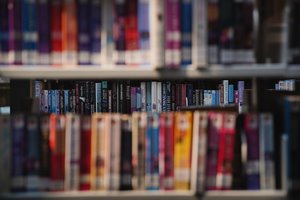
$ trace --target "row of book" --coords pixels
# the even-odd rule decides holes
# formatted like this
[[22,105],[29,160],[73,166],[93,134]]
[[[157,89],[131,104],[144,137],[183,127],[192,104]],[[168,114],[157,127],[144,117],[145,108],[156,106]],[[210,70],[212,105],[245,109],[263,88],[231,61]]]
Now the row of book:
[[[296,91],[296,83],[298,83],[298,80],[293,79],[289,79],[287,80],[279,80],[278,83],[275,83],[275,90],[286,91]],[[298,87],[298,84],[297,85]]]
[[245,85],[245,81],[237,81],[236,84],[229,83],[229,80],[224,80],[212,89],[204,88],[192,83],[171,81],[142,81],[138,82],[130,81],[77,81],[70,83],[57,83],[51,84],[50,80],[47,82],[36,80],[33,85],[34,97],[40,98],[40,111],[44,113],[55,113],[60,114],[70,112],[85,114],[89,114],[95,112],[113,112],[130,113],[135,111],[154,112],[162,112],[179,110],[184,107],[193,106],[219,106],[234,105],[241,106],[243,102],[243,96]]
[[105,1],[95,0],[2,0],[0,4],[0,64],[11,64],[75,65],[104,64],[137,65],[152,65],[156,67],[162,67],[177,68],[188,65],[201,66],[219,63],[229,64],[240,63],[255,63],[253,22],[254,0],[231,0],[227,1],[209,0],[126,0]]
[[25,114],[4,115],[0,116],[0,180],[2,192],[35,191],[109,190],[192,190],[202,192],[206,190],[218,190],[241,189],[249,190],[270,189],[275,189],[275,181],[273,133],[273,118],[271,114],[265,113],[248,113],[237,116],[235,112],[205,111],[184,111],[178,112],[154,113],[136,112],[130,115],[103,113],[81,116],[75,114],[59,115],[55,114],[47,115]]

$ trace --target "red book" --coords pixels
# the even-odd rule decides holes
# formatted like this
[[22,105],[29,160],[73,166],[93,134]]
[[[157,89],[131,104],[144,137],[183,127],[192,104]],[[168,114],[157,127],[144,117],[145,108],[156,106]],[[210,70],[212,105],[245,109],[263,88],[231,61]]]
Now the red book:
[[166,130],[166,114],[168,113],[161,113],[160,117],[159,126],[159,169],[160,185],[160,189],[164,189],[164,185],[165,169],[165,146],[166,148],[165,143],[166,134],[165,136]]
[[50,145],[50,160],[51,164],[50,171],[50,190],[55,191],[63,191],[64,189],[65,165],[65,125],[66,125],[65,121],[65,117],[62,115],[51,114],[50,117],[50,137],[49,141]]
[[90,182],[91,170],[91,117],[89,116],[82,116],[81,119],[81,146],[80,151],[81,149],[80,156],[80,190],[90,190],[91,188]]
[[138,4],[137,0],[127,0],[126,3],[126,8],[127,14],[125,20],[125,25],[126,23],[125,30],[126,45],[125,62],[127,64],[134,65],[138,64],[137,58],[140,56],[137,56],[139,39],[138,32],[138,22],[137,18],[138,14],[138,10],[137,6]]
[[64,1],[58,0],[52,0],[51,3],[51,48],[52,46],[51,55],[51,60],[53,65],[61,65],[62,63],[62,2]]

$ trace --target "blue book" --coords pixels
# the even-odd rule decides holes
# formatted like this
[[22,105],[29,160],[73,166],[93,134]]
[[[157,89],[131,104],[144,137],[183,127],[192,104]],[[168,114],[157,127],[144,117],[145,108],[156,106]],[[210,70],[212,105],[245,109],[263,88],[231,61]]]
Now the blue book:
[[23,35],[22,56],[22,63],[25,64],[38,64],[38,36],[37,25],[38,23],[37,18],[38,20],[37,13],[37,5],[36,0],[23,0],[22,3],[22,31]]
[[95,88],[96,92],[95,90],[96,100],[96,112],[100,112],[102,111],[101,109],[102,105],[101,107],[102,103],[101,101],[102,99],[102,94],[101,90],[102,92],[101,82],[99,82],[95,84]]
[[191,64],[192,60],[191,54],[192,55],[191,51],[192,45],[192,12],[192,0],[182,0],[181,3],[180,17],[181,35],[181,63],[183,67],[187,65]]
[[140,50],[139,50],[141,65],[149,65],[151,64],[150,59],[150,30],[149,32],[150,27],[149,22],[150,22],[149,15],[149,1],[151,0],[138,0],[138,22],[139,42],[139,46]]
[[142,88],[138,87],[136,89],[136,111],[141,112],[141,89]]
[[71,112],[69,108],[69,90],[64,90],[64,110],[65,108],[64,113]]
[[37,115],[28,115],[26,119],[27,138],[26,165],[26,190],[29,191],[36,191],[40,190],[41,185],[40,174],[40,143],[41,137],[40,139],[39,124],[39,116]]
[[151,120],[152,122],[152,117],[150,113],[148,113],[147,118],[147,125],[146,134],[145,149],[146,151],[145,156],[146,164],[145,162],[146,167],[145,174],[145,189],[150,190],[152,189],[152,158],[151,160],[152,152],[152,125]]
[[152,116],[151,126],[152,130],[151,149],[151,164],[152,168],[151,171],[152,181],[152,185],[151,189],[154,190],[158,190],[160,181],[159,180],[159,114],[157,113],[153,113]]
[[8,64],[8,60],[9,44],[9,35],[8,16],[8,0],[1,0],[0,3],[0,64]]
[[167,91],[167,84],[166,82],[162,82],[162,112],[166,112],[167,110],[167,100],[166,102],[167,98],[167,93],[166,95]]
[[55,90],[51,90],[51,113],[56,113],[56,94]]
[[234,85],[233,84],[229,84],[228,89],[228,102],[230,103],[234,103]]
[[52,113],[52,90],[48,90],[48,113]]
[[56,111],[57,114],[60,114],[60,90],[55,90],[55,97]]
[[171,83],[172,82],[168,81],[166,83],[166,102],[167,110],[165,111],[169,111],[167,112],[171,111]]
[[220,105],[220,91],[219,90],[215,90],[215,94],[216,104],[217,106]]
[[90,30],[91,50],[90,48],[91,56],[91,64],[96,65],[100,65],[101,63],[101,32],[102,28],[101,27],[102,12],[101,0],[91,0],[90,9],[90,22],[89,20],[90,26]]
[[215,106],[216,104],[217,106],[216,99],[216,90],[211,90],[211,105]]
[[[90,5],[88,0],[78,0],[77,3],[78,8],[77,10],[78,18],[77,23],[78,21],[78,60],[79,64],[85,65],[90,64],[91,59],[90,58],[90,23],[88,23],[88,19],[90,19]],[[101,10],[97,11],[100,12],[100,11]]]
[[151,112],[152,108],[151,110],[151,104],[152,106],[151,102],[151,98],[152,100],[151,95],[151,82],[149,81],[147,82],[146,83],[146,112]]

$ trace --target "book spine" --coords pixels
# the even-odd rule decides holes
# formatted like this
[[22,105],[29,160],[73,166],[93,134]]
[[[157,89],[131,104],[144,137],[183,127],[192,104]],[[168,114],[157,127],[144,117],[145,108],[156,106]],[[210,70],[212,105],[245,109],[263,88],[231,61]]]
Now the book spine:
[[37,64],[38,60],[37,47],[38,40],[37,27],[37,13],[36,0],[24,0],[22,6],[22,22],[23,40],[22,59],[22,63],[25,64]]
[[62,90],[64,97],[64,108],[63,113],[67,113],[72,111],[70,111],[69,96],[69,90]]
[[174,141],[174,177],[175,181],[174,185],[174,189],[179,190],[190,190],[191,170],[191,152],[192,130],[192,112],[176,112],[175,115]]
[[79,189],[82,190],[90,190],[91,188],[91,139],[92,135],[91,130],[91,117],[89,116],[83,116],[82,115],[81,120],[80,147],[80,176]]
[[150,43],[151,59],[151,63],[154,68],[159,68],[164,67],[165,63],[165,7],[165,2],[160,0],[151,0],[149,5],[150,13]]
[[162,82],[157,82],[157,111],[158,113],[162,112]]
[[[8,10],[8,20],[9,36],[8,41],[9,39],[8,49],[9,47],[8,62],[8,63],[15,64],[21,64],[22,62],[22,32],[21,34],[22,26],[22,22],[21,18],[22,12],[21,14],[22,8],[22,1],[20,0],[9,0],[8,3],[9,3]],[[5,54],[5,53],[1,53],[0,57],[3,57],[5,62]],[[1,13],[5,14],[5,11],[1,11]],[[3,60],[0,58],[0,64]],[[0,29],[5,30],[5,27],[4,29],[0,28]],[[5,17],[1,19],[6,19]]]
[[80,144],[81,139],[80,138],[80,119],[79,115],[72,114],[68,114],[66,115],[66,119],[65,148],[65,182],[64,189],[67,191],[75,191],[79,189],[80,181]]
[[141,112],[141,89],[142,88],[138,87],[136,89],[136,103],[137,101],[136,106],[136,110],[139,112]]
[[258,116],[259,115],[250,113],[246,115],[245,120],[245,133],[247,141],[247,160],[246,167],[247,185],[247,189],[252,190],[259,190],[260,188],[260,182],[259,161],[259,125]]
[[193,0],[193,8],[192,31],[192,64],[196,67],[205,67],[207,64],[207,33],[207,1],[205,0]]
[[0,118],[0,128],[1,126],[0,135],[0,161],[1,159],[0,168],[0,184],[2,184],[2,187],[0,188],[0,192],[9,192],[11,188],[11,175],[12,169],[11,167],[13,159],[12,154],[12,149],[11,124],[11,120],[10,116],[6,115],[1,115]]
[[141,82],[140,86],[141,90],[141,110],[142,112],[146,112],[146,82]]
[[181,54],[180,52],[181,58],[181,62],[180,64],[184,66],[189,65],[192,63],[192,14],[193,16],[192,7],[192,0],[185,0],[180,2],[180,21],[181,39]]
[[90,16],[90,9],[89,11],[90,6],[90,2],[87,0],[78,0],[77,4],[78,6],[78,16],[77,20],[78,24],[78,63],[81,65],[86,65],[90,64],[91,59],[90,56],[90,28],[89,23],[86,22],[87,18],[88,20]]
[[39,124],[38,117],[37,115],[30,115],[26,117],[27,144],[26,167],[26,190],[29,191],[38,191],[41,189],[40,172],[40,154],[41,152],[39,148],[40,144]]
[[145,147],[145,163],[146,161],[145,168],[145,189],[150,190],[152,190],[152,182],[153,184],[152,175],[152,158],[151,160],[152,152],[152,134],[151,121],[152,117],[149,113],[147,116],[147,126],[146,130]]
[[149,82],[146,82],[146,110],[147,112],[151,112],[152,111],[152,107],[151,100],[152,100],[151,93],[152,93],[151,82],[147,81]]
[[119,108],[120,104],[119,106],[119,83],[118,81],[114,81],[112,84],[112,112],[116,113],[119,112],[120,109]]
[[38,0],[38,49],[38,62],[39,64],[48,65],[51,63],[50,60],[51,47],[50,42],[51,37],[50,20],[50,4],[48,0]]
[[238,103],[239,113],[242,112],[242,108],[244,100],[244,90],[245,86],[244,85],[244,81],[238,81]]
[[194,105],[193,100],[193,85],[191,84],[187,84],[186,87],[187,104],[187,106],[191,106]]
[[165,156],[164,161],[165,165],[164,174],[164,178],[163,189],[169,190],[173,190],[174,188],[174,124],[175,126],[174,117],[174,113],[171,112],[166,114],[166,125],[165,138],[169,138],[167,139],[165,139]]
[[223,121],[222,114],[220,113],[210,112],[208,115],[208,131],[207,150],[206,171],[206,190],[213,190],[217,189],[216,174],[217,176],[217,163],[219,147],[219,132],[221,128]]
[[100,65],[101,63],[101,56],[102,58],[101,51],[101,47],[102,41],[101,41],[102,21],[102,1],[98,0],[92,0],[90,4],[91,4],[90,11],[90,21],[91,25],[90,30],[91,50],[90,48],[91,56],[91,64],[94,65]]
[[166,89],[167,85],[166,82],[162,82],[162,112],[166,112],[167,110],[167,96],[166,92],[167,88]]
[[170,68],[172,64],[173,54],[173,43],[172,38],[173,34],[172,29],[172,18],[176,16],[172,16],[172,0],[166,0],[165,3],[165,41],[165,63],[166,67]]
[[102,89],[101,84],[103,83],[99,82],[97,83],[95,83],[95,87],[96,93],[95,91],[96,99],[96,112],[100,112],[102,111],[101,107],[102,109]]
[[108,82],[106,81],[102,81],[102,99],[101,103],[102,105],[102,112],[108,112]]
[[146,150],[147,152],[146,145],[146,139],[147,121],[147,113],[141,113],[139,118],[138,125],[138,167],[137,171],[138,169],[137,177],[138,177],[137,181],[138,185],[138,189],[146,189],[145,183],[146,184],[145,180],[146,174]]
[[228,87],[228,103],[230,104],[234,103],[234,85],[233,84],[229,84]]
[[25,169],[26,153],[25,155],[27,144],[25,128],[25,119],[24,115],[13,115],[12,118],[12,151],[11,182],[11,191],[13,192],[24,191],[25,189],[25,171],[26,173]]
[[91,114],[91,98],[90,100],[91,96],[90,94],[91,90],[91,82],[89,81],[85,81],[84,83],[85,87],[84,85],[85,89],[84,94],[85,103],[84,110],[84,114]]
[[85,87],[85,83],[84,81],[80,81],[79,84],[79,95],[78,93],[79,97],[78,96],[79,100],[79,108],[78,113],[80,114],[84,114],[85,112],[86,99],[85,98],[86,89],[88,88]]
[[139,137],[139,123],[140,113],[136,112],[132,114],[132,186],[133,190],[138,190],[139,187],[138,182],[138,163],[139,145],[138,141]]
[[110,167],[111,159],[110,161],[111,143],[111,139],[110,135],[111,127],[111,115],[107,113],[106,113],[104,114],[103,115],[104,125],[102,128],[100,140],[100,149],[101,147],[100,154],[100,159],[102,160],[103,164],[100,163],[100,170],[101,168],[100,174],[102,181],[101,180],[102,186],[101,184],[100,189],[104,190],[108,190],[109,188],[110,179],[111,175],[110,171]]
[[228,80],[223,80],[224,94],[224,103],[223,101],[224,105],[226,105],[228,104]]
[[48,115],[45,115],[40,118],[41,142],[40,141],[41,146],[40,153],[41,157],[40,158],[40,172],[41,186],[41,190],[43,191],[47,191],[51,188],[49,188],[50,168],[50,148],[49,144],[50,128],[50,119]]
[[130,1],[126,1],[125,5],[126,9],[126,13],[125,22],[126,23],[125,30],[126,47],[125,56],[125,63],[131,65],[135,65],[139,64],[138,60],[136,59],[139,58],[137,54],[139,47],[138,45],[139,43],[138,20],[138,0],[132,0]]
[[131,166],[132,160],[132,129],[131,118],[129,118],[126,114],[125,116],[121,118],[121,170],[121,174],[120,189],[123,190],[131,190],[132,188],[132,164]]
[[125,60],[126,40],[126,27],[125,25],[127,13],[126,10],[126,0],[122,0],[118,1],[114,1],[114,29],[113,31],[115,46],[113,53],[113,60],[114,64],[121,64],[119,65],[125,64]]
[[0,64],[3,65],[8,64],[9,58],[8,60],[9,46],[9,27],[7,19],[8,19],[8,0],[5,0],[0,2],[0,16],[1,20],[0,21]]
[[137,88],[135,87],[131,87],[131,112],[135,112],[136,110],[136,103],[137,105],[136,98],[136,90]]
[[156,81],[152,81],[151,84],[151,111],[153,112],[157,112],[157,83]]
[[172,82],[168,81],[166,83],[166,111],[171,111],[171,91],[172,93],[171,88],[171,83]]
[[59,112],[60,114],[64,114],[65,106],[65,102],[64,97],[65,99],[64,94],[64,90],[58,90],[59,96]]
[[62,2],[59,0],[55,0],[51,1],[51,48],[51,63],[56,66],[60,66],[62,63],[62,19]]
[[182,84],[181,85],[181,96],[180,105],[179,103],[180,107],[184,107],[187,106],[187,100],[186,102],[187,97],[186,99],[187,95],[186,97],[187,90],[186,89],[186,84],[184,83]]
[[159,167],[159,187],[160,189],[164,189],[164,185],[165,179],[164,181],[165,175],[165,162],[166,144],[165,139],[166,141],[166,113],[162,113],[160,114],[159,123],[159,155],[158,159]]
[[140,63],[139,64],[148,66],[151,64],[150,55],[150,1],[148,0],[138,0],[138,28],[139,40],[138,47],[139,45],[138,55],[136,56],[140,57],[138,61]]
[[76,65],[77,63],[77,11],[77,7],[76,0],[65,0],[62,4],[62,63],[66,65]]
[[151,161],[152,167],[151,171],[152,185],[151,189],[156,190],[158,190],[160,185],[159,172],[159,115],[158,113],[154,113],[153,116],[151,124],[152,131],[151,146]]
[[50,172],[50,190],[53,191],[64,191],[65,165],[65,117],[62,115],[51,114],[50,117],[50,134],[49,138],[50,150],[50,161],[51,165]]

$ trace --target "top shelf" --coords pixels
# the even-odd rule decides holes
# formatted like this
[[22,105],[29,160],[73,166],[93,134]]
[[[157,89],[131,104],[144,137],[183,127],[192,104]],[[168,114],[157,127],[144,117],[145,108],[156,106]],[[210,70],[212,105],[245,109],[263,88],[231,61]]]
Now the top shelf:
[[251,64],[249,65],[233,65],[229,66],[215,65],[200,69],[195,69],[191,68],[185,69],[156,69],[136,67],[120,66],[114,66],[103,68],[96,66],[57,67],[49,66],[31,66],[27,65],[17,66],[0,67],[0,77],[12,79],[132,79],[151,79],[155,80],[166,79],[194,79],[233,78],[251,78],[255,77],[260,78],[270,78],[274,77],[279,78],[300,78],[300,66],[287,66],[283,64]]

